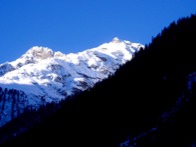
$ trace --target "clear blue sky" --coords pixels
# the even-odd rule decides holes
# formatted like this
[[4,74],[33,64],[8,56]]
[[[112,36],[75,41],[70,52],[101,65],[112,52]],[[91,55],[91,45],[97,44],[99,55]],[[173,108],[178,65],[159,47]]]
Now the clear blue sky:
[[113,37],[118,37],[123,40],[127,40],[144,44],[148,44],[151,40],[152,36],[156,36],[161,30],[172,22],[182,17],[189,16],[196,13],[196,0],[0,0],[0,63],[8,61],[12,61],[18,58],[33,46],[43,46],[48,47],[56,51],[60,51],[64,53],[76,52],[95,47],[103,43],[111,41]]

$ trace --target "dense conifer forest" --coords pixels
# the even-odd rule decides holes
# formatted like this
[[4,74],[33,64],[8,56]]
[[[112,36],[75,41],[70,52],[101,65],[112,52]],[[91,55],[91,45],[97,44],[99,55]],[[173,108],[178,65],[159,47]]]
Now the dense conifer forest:
[[[195,92],[193,89],[191,95],[188,91],[187,84],[188,76],[196,71],[196,59],[195,55],[196,45],[196,14],[189,17],[181,18],[163,29],[156,37],[152,38],[152,42],[139,51],[132,60],[121,67],[114,75],[103,81],[97,84],[93,88],[69,98],[57,104],[52,103],[42,107],[38,111],[29,110],[0,129],[0,136],[6,140],[3,145],[21,145],[23,146],[44,144],[46,145],[54,143],[56,147],[61,145],[71,147],[81,146],[100,147],[117,147],[122,142],[148,131],[153,128],[157,128],[157,130],[138,139],[129,143],[134,145],[143,147],[152,146],[181,146],[186,147],[191,146],[193,142],[196,142],[196,122],[194,121],[196,104],[195,101]],[[19,131],[22,128],[29,131],[23,131],[24,133],[13,134],[12,130]],[[186,102],[177,105],[177,102],[182,95]],[[175,113],[171,113],[172,109],[176,109]]]

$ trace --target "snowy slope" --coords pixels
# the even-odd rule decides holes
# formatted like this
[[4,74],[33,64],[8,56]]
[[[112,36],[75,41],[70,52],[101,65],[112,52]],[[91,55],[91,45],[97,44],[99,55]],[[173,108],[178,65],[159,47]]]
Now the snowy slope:
[[[111,42],[103,44],[95,48],[89,49],[75,54],[71,53],[66,55],[60,52],[55,52],[48,48],[35,46],[30,49],[23,55],[18,59],[14,61],[5,63],[0,65],[0,87],[5,88],[12,89],[16,89],[24,92],[27,96],[26,105],[34,108],[38,108],[41,105],[45,104],[49,102],[57,102],[64,99],[68,96],[81,91],[85,90],[90,87],[92,87],[95,83],[104,79],[115,72],[119,67],[121,65],[132,59],[134,53],[140,49],[143,45],[137,43],[133,43],[129,41],[122,41],[115,37]],[[1,114],[0,127],[11,119],[11,115],[12,111],[10,107],[10,109],[2,109]],[[6,101],[9,106],[10,101]],[[3,118],[6,114],[6,120]]]

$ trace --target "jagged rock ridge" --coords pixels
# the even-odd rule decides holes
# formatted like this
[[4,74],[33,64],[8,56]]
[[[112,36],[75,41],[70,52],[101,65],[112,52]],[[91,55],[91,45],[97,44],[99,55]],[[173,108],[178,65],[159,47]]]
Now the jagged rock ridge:
[[[55,52],[51,49],[46,47],[41,47],[35,46],[30,49],[18,59],[14,61],[5,63],[0,65],[0,87],[5,88],[18,90],[23,91],[26,96],[25,102],[25,106],[23,106],[19,112],[22,112],[25,107],[31,106],[31,108],[37,108],[41,105],[45,104],[49,102],[58,102],[66,97],[82,91],[93,86],[96,83],[106,78],[110,75],[114,73],[119,67],[128,61],[130,61],[134,55],[143,45],[124,40],[120,40],[116,36],[111,42],[103,44],[95,48],[89,49],[75,54],[71,53],[66,55],[60,52]],[[12,119],[11,115],[15,109],[12,110],[12,107],[7,107],[7,109],[1,109],[2,116],[0,122],[0,127]],[[5,101],[6,105],[11,105],[11,101]],[[17,116],[17,113],[14,115]]]

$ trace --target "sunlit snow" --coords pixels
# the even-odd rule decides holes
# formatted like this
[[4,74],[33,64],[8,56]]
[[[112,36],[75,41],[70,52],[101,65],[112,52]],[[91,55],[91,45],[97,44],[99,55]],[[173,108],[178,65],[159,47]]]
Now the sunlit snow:
[[[57,102],[64,99],[68,96],[73,94],[77,91],[81,91],[85,90],[90,87],[92,87],[95,83],[104,79],[115,72],[119,67],[121,65],[132,59],[134,52],[138,51],[143,45],[136,43],[132,43],[129,41],[122,41],[116,37],[110,42],[103,44],[95,48],[85,50],[85,51],[74,54],[72,53],[66,55],[60,52],[55,52],[51,49],[46,47],[41,47],[35,46],[30,49],[18,59],[14,61],[0,64],[0,87],[11,89],[15,89],[24,91],[28,95],[27,99],[28,103],[27,105],[34,105],[38,106],[45,103],[52,102],[52,101]],[[8,116],[11,114],[11,110],[7,108],[6,112]],[[5,121],[2,118],[0,121],[0,126],[2,125],[1,121]]]

